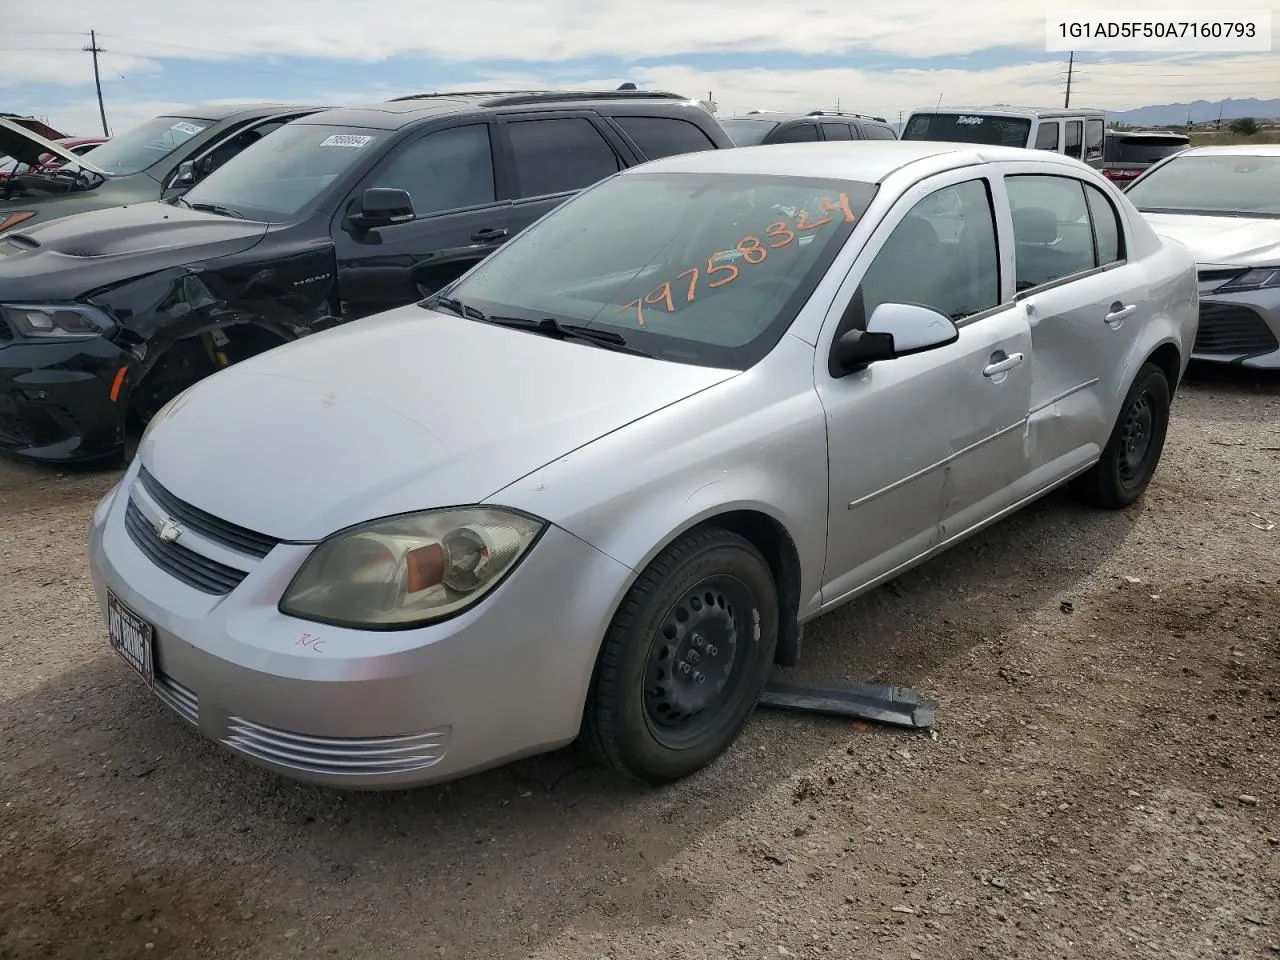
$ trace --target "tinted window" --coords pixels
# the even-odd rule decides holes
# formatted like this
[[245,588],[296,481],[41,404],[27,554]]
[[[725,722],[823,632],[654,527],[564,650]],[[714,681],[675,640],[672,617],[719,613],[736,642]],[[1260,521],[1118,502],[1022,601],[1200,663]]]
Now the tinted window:
[[1105,160],[1112,162],[1149,164],[1187,148],[1190,140],[1182,135],[1158,133],[1149,135],[1137,134],[1108,134],[1105,139]]
[[1085,189],[1090,214],[1093,226],[1097,251],[1097,264],[1104,265],[1122,259],[1121,228],[1116,210],[1102,192],[1094,186],[1086,184]]
[[1100,159],[1103,153],[1104,125],[1102,120],[1091,119],[1086,121],[1085,132],[1085,160],[1090,161]]
[[1093,235],[1085,199],[1083,183],[1072,178],[1039,176],[1013,176],[1006,179],[1014,226],[1016,272],[1016,289],[1024,290],[1095,267]]
[[917,203],[892,232],[866,272],[861,287],[865,323],[879,303],[904,302],[929,306],[957,321],[999,304],[998,257],[993,212],[984,180],[975,180],[937,190]]
[[579,190],[620,170],[622,165],[612,148],[590,121],[582,118],[553,119],[511,122],[507,126],[518,186],[518,196],[533,197]]
[[701,151],[716,148],[714,143],[695,123],[675,118],[639,117],[615,117],[614,119],[639,147],[647,159],[653,160],[668,156]]
[[533,226],[520,233],[449,289],[447,294],[488,313],[536,320],[549,317],[622,335],[630,346],[672,361],[745,369],[771,350],[810,294],[875,194],[874,184],[792,177],[713,173],[631,173],[609,180],[574,197]]
[[817,124],[813,123],[798,123],[784,128],[772,141],[778,143],[801,142],[810,142],[818,140]]
[[494,202],[495,196],[492,155],[488,127],[483,124],[473,124],[428,134],[399,152],[374,178],[373,186],[405,189],[413,199],[415,214],[419,216],[481,204]]
[[212,149],[198,159],[196,166],[198,174],[202,176],[218,168],[245,149],[268,134],[283,127],[287,121],[274,119],[256,125],[252,125],[226,138]]
[[1067,156],[1079,159],[1082,155],[1082,145],[1083,139],[1082,132],[1083,122],[1077,120],[1065,122],[1065,143],[1064,152]]
[[1126,196],[1141,210],[1172,210],[1180,212],[1209,214],[1234,213],[1280,218],[1280,156],[1218,155],[1192,154],[1175,157],[1160,167],[1149,171],[1126,190]]
[[338,126],[291,123],[246,148],[191,189],[183,198],[190,203],[208,203],[229,208],[255,219],[278,220],[296,213],[314,202],[324,191],[354,168],[375,156],[387,134],[381,130]]
[[138,172],[168,157],[194,137],[204,132],[212,124],[209,120],[168,116],[154,118],[115,137],[95,150],[91,163],[106,173],[117,175],[126,175]]
[[900,139],[907,140],[925,140],[976,143],[1021,147],[1025,147],[1030,139],[1031,119],[977,114],[931,113],[913,115],[908,122]]
[[746,119],[727,119],[720,123],[737,146],[760,145],[767,135],[778,125],[777,121]]
[[849,140],[853,139],[848,124],[844,123],[828,122],[823,122],[822,126],[825,139],[829,141],[840,140]]
[[862,129],[864,136],[868,139],[893,140],[898,139],[894,132],[890,127],[878,124],[864,123]]
[[1047,150],[1056,152],[1059,148],[1060,140],[1060,125],[1055,121],[1040,122],[1035,143],[1035,149]]

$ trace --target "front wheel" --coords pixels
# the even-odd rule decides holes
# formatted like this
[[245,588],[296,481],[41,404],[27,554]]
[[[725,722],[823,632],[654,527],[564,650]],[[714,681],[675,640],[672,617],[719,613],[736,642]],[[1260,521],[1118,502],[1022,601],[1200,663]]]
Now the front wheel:
[[1146,363],[1140,369],[1125,399],[1111,436],[1097,464],[1073,483],[1073,489],[1086,503],[1106,509],[1121,509],[1131,505],[1143,495],[1159,462],[1167,432],[1171,402],[1171,390],[1165,373],[1153,363]]
[[704,529],[688,534],[668,547],[644,570],[625,597],[602,644],[588,696],[582,738],[596,758],[633,779],[655,784],[682,778],[708,765],[734,742],[754,708],[772,665],[777,641],[779,610],[776,587],[768,564],[751,542],[724,529]]

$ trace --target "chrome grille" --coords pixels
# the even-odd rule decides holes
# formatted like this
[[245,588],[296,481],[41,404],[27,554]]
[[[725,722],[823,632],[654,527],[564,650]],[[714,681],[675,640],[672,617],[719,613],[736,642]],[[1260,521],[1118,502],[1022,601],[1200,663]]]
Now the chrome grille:
[[168,491],[144,467],[139,470],[138,479],[155,502],[171,519],[184,526],[227,548],[262,559],[279,543],[278,539],[262,534],[223,520],[180,499]]
[[156,671],[154,691],[169,708],[193,725],[198,725],[198,695],[172,678]]
[[1193,350],[1197,354],[1228,354],[1232,355],[1269,353],[1280,347],[1275,334],[1260,315],[1249,308],[1233,304],[1209,302],[1202,301],[1200,305],[1198,330]]
[[427,768],[439,762],[446,752],[450,731],[448,727],[421,733],[374,738],[329,738],[290,733],[230,715],[227,722],[228,734],[220,740],[224,745],[258,759],[312,773],[331,775],[403,774]]
[[126,508],[125,527],[134,543],[152,562],[175,578],[203,592],[219,596],[227,594],[247,576],[247,572],[235,569],[206,557],[178,544],[162,541],[151,523],[143,515],[132,498]]

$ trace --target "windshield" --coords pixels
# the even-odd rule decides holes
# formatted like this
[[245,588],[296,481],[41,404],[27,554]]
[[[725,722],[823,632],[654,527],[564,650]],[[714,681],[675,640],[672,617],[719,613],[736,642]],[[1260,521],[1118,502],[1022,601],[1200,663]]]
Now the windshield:
[[91,161],[98,168],[111,175],[122,176],[139,172],[164,159],[213,124],[210,120],[176,117],[154,118],[117,136],[93,150]]
[[1146,173],[1126,190],[1127,197],[1142,211],[1170,211],[1193,214],[1280,217],[1280,156],[1259,156],[1221,154],[1179,156]]
[[718,173],[635,173],[619,175],[577,196],[519,235],[446,291],[447,296],[485,313],[534,320],[552,318],[565,325],[585,325],[625,337],[627,345],[664,360],[744,370],[767,354],[786,330],[875,194],[876,186],[856,181]]
[[229,209],[249,218],[267,221],[285,219],[301,211],[315,200],[334,182],[363,159],[370,156],[387,135],[386,131],[351,127],[293,123],[280,128],[245,149],[187,192],[184,198],[190,204],[208,204]]
[[721,126],[725,129],[736,146],[760,145],[766,136],[778,125],[778,121],[747,119],[728,119],[721,122]]
[[1029,142],[1031,120],[1026,118],[998,116],[978,114],[932,113],[911,115],[899,139],[905,140],[977,143],[1017,147],[1026,147]]
[[1149,164],[1189,147],[1189,140],[1186,136],[1172,135],[1108,135],[1106,139],[1105,154],[1105,161],[1120,163],[1140,163]]

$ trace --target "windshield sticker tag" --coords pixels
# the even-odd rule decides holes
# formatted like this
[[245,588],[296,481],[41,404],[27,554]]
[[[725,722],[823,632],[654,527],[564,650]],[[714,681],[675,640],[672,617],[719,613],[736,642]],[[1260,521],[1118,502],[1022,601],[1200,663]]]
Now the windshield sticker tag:
[[[765,241],[754,235],[743,236],[733,250],[718,252],[709,257],[704,271],[694,266],[677,274],[677,281],[688,279],[688,288],[681,286],[679,299],[685,303],[693,303],[697,297],[700,278],[706,280],[706,287],[712,289],[727,285],[739,277],[743,271],[732,260],[740,260],[753,267],[767,260],[769,250],[787,247],[798,240],[801,245],[812,239],[813,234],[797,238],[797,231],[811,231],[836,219],[832,214],[812,221],[807,210],[798,210],[792,216],[794,223],[789,225],[784,219],[771,223],[765,229]],[[645,295],[621,305],[615,312],[622,313],[634,309],[638,325],[645,326],[644,306],[662,305],[668,314],[676,311],[676,295],[671,281],[666,281]],[[845,223],[852,223],[857,219],[851,208],[847,194],[842,192],[836,200],[822,198],[820,202],[823,211],[829,214],[841,213]]]
[[969,116],[961,116],[956,120],[957,125],[981,125],[984,121],[982,117],[978,116]]
[[363,135],[331,135],[321,142],[318,146],[325,147],[329,146],[336,147],[341,147],[362,148],[375,138],[373,136]]
[[173,124],[169,129],[193,136],[202,132],[203,128],[193,124],[184,121]]

